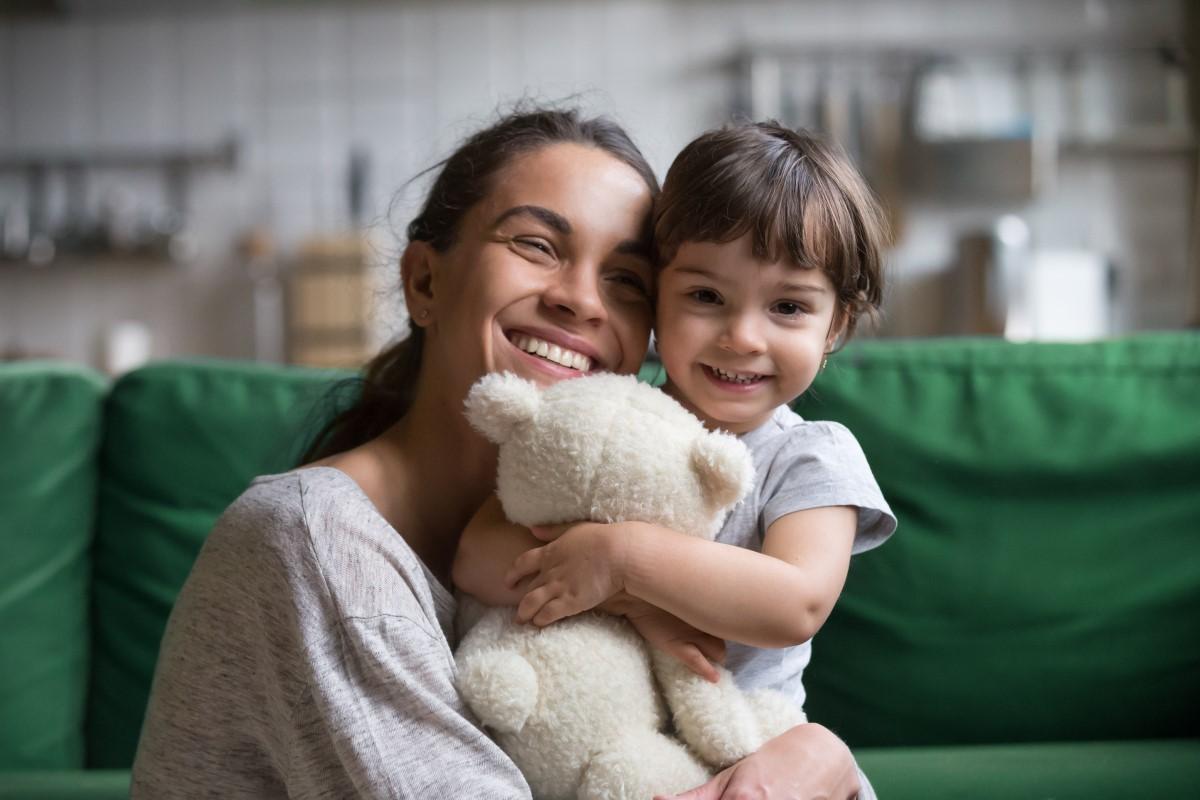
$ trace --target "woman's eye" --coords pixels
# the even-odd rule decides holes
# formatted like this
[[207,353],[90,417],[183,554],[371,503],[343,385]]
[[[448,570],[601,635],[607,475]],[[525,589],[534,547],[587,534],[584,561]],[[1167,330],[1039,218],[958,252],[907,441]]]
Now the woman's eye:
[[532,237],[519,237],[513,239],[514,243],[524,248],[535,250],[546,255],[553,256],[554,252],[553,247],[544,239]]
[[720,302],[721,298],[714,290],[708,289],[697,289],[690,292],[689,295],[693,300],[703,304],[715,304]]
[[645,280],[637,274],[628,272],[620,272],[613,275],[613,280],[618,283],[636,290],[640,293],[648,296],[650,292]]

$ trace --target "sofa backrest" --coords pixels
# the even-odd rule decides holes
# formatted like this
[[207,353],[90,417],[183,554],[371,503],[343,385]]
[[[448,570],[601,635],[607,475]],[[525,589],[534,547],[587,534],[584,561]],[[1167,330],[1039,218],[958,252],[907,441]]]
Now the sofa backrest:
[[94,655],[86,728],[89,767],[127,767],[132,763],[161,638],[171,607],[205,538],[218,516],[256,475],[284,471],[294,465],[303,448],[304,432],[313,430],[326,411],[322,401],[340,372],[224,362],[165,362],[131,372],[115,383],[107,401],[105,434],[100,457],[101,475],[94,560]]
[[1200,335],[1176,333],[1087,345],[1015,344],[993,341],[872,342],[839,355],[796,407],[804,417],[838,419],[856,434],[901,524],[895,537],[882,548],[854,558],[845,592],[816,642],[807,681],[810,718],[827,724],[856,746],[1200,736],[1200,403]]
[[[809,714],[860,746],[872,745],[1200,736],[1191,711],[1200,704],[1200,639],[1194,622],[1200,607],[1200,423],[1200,335],[1159,335],[1091,345],[1017,345],[995,341],[863,342],[838,355],[797,407],[805,417],[841,420],[857,435],[901,523],[897,535],[879,550],[854,558],[845,594],[818,639],[808,676]],[[107,404],[94,561],[94,662],[87,723],[88,762],[94,766],[127,767],[133,756],[162,631],[173,601],[212,523],[255,475],[289,468],[322,414],[313,407],[338,375],[319,371],[220,363],[166,363],[136,371],[115,384]]]
[[88,677],[89,550],[92,536],[97,479],[96,457],[101,435],[104,379],[88,370],[58,363],[0,364],[0,440],[5,446],[0,458],[0,759],[0,771],[80,768],[84,761],[83,716]]

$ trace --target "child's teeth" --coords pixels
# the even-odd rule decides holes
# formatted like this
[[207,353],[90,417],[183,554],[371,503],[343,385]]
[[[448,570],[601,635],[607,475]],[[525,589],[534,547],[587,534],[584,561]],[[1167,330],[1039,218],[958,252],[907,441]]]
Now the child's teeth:
[[744,375],[723,370],[719,368],[713,367],[713,371],[723,380],[743,384],[751,383],[757,381],[761,376],[754,374],[748,374]]

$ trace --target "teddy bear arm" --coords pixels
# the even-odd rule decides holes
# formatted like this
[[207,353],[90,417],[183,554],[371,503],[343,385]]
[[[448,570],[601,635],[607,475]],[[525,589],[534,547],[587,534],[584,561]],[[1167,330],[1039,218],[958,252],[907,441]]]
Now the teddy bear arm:
[[460,655],[457,659],[459,692],[468,706],[485,726],[499,733],[519,733],[535,710],[538,698],[538,676],[532,665],[517,651],[503,648],[488,648]]

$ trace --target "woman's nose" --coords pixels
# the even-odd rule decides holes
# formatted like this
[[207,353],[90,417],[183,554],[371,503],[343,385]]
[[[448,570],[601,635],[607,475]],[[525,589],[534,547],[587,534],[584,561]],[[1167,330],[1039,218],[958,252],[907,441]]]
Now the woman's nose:
[[543,295],[544,302],[549,306],[584,321],[602,320],[607,314],[601,293],[599,270],[584,264],[568,264],[557,271]]

